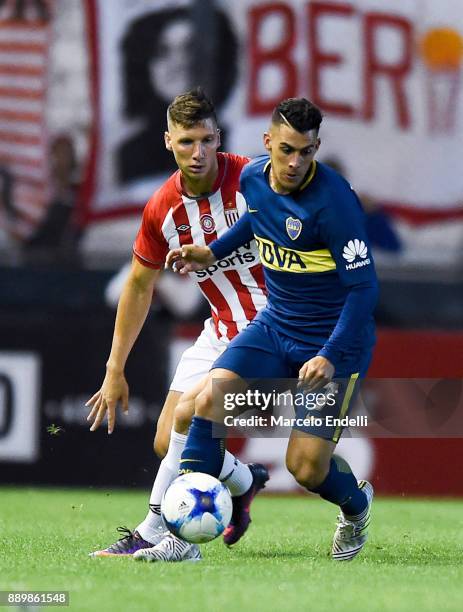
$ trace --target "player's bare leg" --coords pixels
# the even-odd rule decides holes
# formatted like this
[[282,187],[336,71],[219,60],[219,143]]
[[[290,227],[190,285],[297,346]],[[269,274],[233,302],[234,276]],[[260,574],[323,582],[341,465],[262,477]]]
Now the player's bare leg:
[[[224,542],[228,545],[236,543],[246,531],[251,521],[250,516],[250,505],[257,492],[264,487],[268,477],[268,472],[265,467],[259,464],[244,465],[227,451],[225,451],[221,470],[217,477],[228,486],[233,499],[233,512],[231,522],[224,532]],[[166,537],[153,547],[140,550],[134,554],[134,559],[138,561],[161,562],[199,561],[202,556],[197,545],[187,543],[172,534],[168,533]],[[210,405],[212,409],[213,374],[210,374],[199,392],[193,391],[184,394],[175,410],[174,417],[174,431],[187,433],[193,416],[200,403],[205,409]],[[215,414],[216,420],[220,421],[220,409]],[[216,378],[215,383],[220,385],[220,379]],[[224,380],[231,380],[228,376]]]
[[[195,398],[205,382],[204,378],[196,388],[183,394],[179,394],[179,398],[174,410],[170,412],[170,443],[166,458],[161,463],[153,488],[152,498],[159,503],[155,508],[150,503],[150,512],[156,512],[160,519],[160,507],[161,499],[153,495],[156,488],[158,493],[163,493],[178,473],[180,457],[185,445],[186,437],[191,420],[194,414]],[[136,561],[165,562],[197,561],[201,560],[201,553],[198,546],[179,539],[165,529],[161,539],[152,546],[139,551],[133,556]],[[158,439],[157,433],[154,447],[156,452],[158,443],[163,443],[162,438]],[[145,522],[154,520],[149,512]],[[162,488],[157,486],[158,477],[162,480]],[[170,455],[173,461],[168,465],[162,465],[167,463]],[[166,473],[164,478],[162,472]],[[139,526],[142,531],[145,529]]]
[[165,537],[166,531],[161,515],[161,502],[165,491],[178,474],[179,463],[186,441],[186,434],[194,412],[194,399],[202,389],[207,381],[205,376],[190,390],[184,393],[170,390],[159,419],[154,444],[154,450],[158,455],[166,451],[158,470],[152,489],[149,502],[149,510],[143,522],[139,524],[136,530],[145,540],[155,545]]
[[167,396],[157,424],[157,428],[153,446],[156,455],[162,459],[157,472],[150,495],[148,511],[144,520],[137,526],[136,531],[147,541],[153,545],[158,543],[165,536],[165,528],[161,515],[161,503],[163,494],[177,474],[179,460],[184,444],[184,437],[177,434],[173,428],[175,410],[182,397],[182,392],[170,390]]
[[[212,370],[206,384],[195,400],[195,417],[190,433],[189,441],[191,441],[191,430],[196,438],[192,445],[182,453],[181,470],[204,471],[217,477],[229,487],[233,501],[233,512],[231,521],[224,533],[224,542],[228,545],[235,544],[245,533],[251,521],[250,514],[250,505],[256,494],[264,487],[268,477],[268,470],[262,465],[252,463],[249,467],[251,474],[248,487],[241,491],[237,488],[240,465],[228,452],[224,451],[223,440],[213,436],[219,434],[212,434],[212,421],[223,425],[223,394],[230,391],[230,384],[233,383],[233,392],[246,389],[246,383],[235,373],[225,369],[216,368]],[[200,466],[201,456],[209,461]],[[210,459],[214,456],[214,465],[210,464]],[[200,449],[201,443],[206,448]]]
[[194,399],[205,384],[205,377],[190,391],[183,393],[171,391],[167,399],[160,417],[160,429],[158,421],[158,428],[154,442],[154,448],[156,453],[162,452],[167,446],[167,452],[161,462],[153,487],[150,498],[149,511],[144,521],[137,527],[136,531],[153,544],[135,551],[134,557],[136,560],[155,561],[186,561],[193,560],[197,561],[201,559],[199,546],[181,541],[166,530],[161,514],[161,503],[163,494],[178,473],[180,457],[185,445],[187,431],[194,412]]
[[175,409],[179,402],[183,394],[179,391],[170,390],[167,396],[157,422],[156,429],[156,433],[154,439],[153,446],[155,454],[162,460],[166,455],[168,451],[170,441],[170,437],[173,425]]
[[337,526],[332,545],[332,559],[343,561],[353,559],[362,549],[368,539],[368,528],[370,520],[370,510],[373,497],[373,487],[367,481],[357,481],[346,461],[340,457],[332,455],[336,446],[334,442],[320,438],[298,431],[293,431],[288,445],[286,461],[288,469],[300,485],[317,494],[340,507],[340,513],[337,520]]
[[[167,534],[161,515],[160,507],[163,494],[172,481],[177,476],[180,458],[185,445],[187,432],[195,410],[195,402],[197,397],[207,383],[209,377],[205,377],[192,389],[186,392],[170,391],[167,397],[158,421],[158,426],[154,442],[154,449],[158,456],[163,456],[150,496],[149,509],[146,517],[133,532],[126,528],[119,528],[124,537],[103,551],[96,551],[92,556],[110,556],[131,555],[139,550],[150,549],[163,541]],[[224,483],[229,487],[231,494],[235,496],[238,504],[243,493],[248,492],[253,484],[254,465],[249,467],[236,459],[226,450],[223,468]],[[165,560],[165,553],[171,553],[172,560],[179,561],[187,560],[191,555],[196,561],[200,556],[198,546],[192,545],[174,547],[170,541],[169,545],[163,544],[160,550],[155,551],[156,556],[159,552],[159,558],[153,555],[147,560]],[[149,558],[145,555],[137,558]]]
[[328,473],[330,465],[330,461],[336,446],[335,443],[324,439],[309,435],[299,431],[293,431],[288,444],[286,459],[286,465],[288,469],[298,483],[309,490],[313,489],[320,485],[326,477]]
[[[166,530],[161,517],[160,506],[163,494],[173,479],[177,476],[179,460],[185,441],[185,435],[177,435],[173,428],[175,410],[182,396],[182,392],[170,390],[168,394],[158,420],[157,429],[153,445],[155,452],[162,460],[157,473],[150,496],[148,512],[145,518],[134,531],[124,527],[118,528],[123,537],[106,549],[92,553],[92,556],[119,556],[124,555],[128,556],[139,550],[152,547],[160,542],[166,536]],[[201,389],[203,381],[189,393],[193,396]],[[194,412],[194,406],[190,409]]]
[[166,457],[168,450],[175,408],[183,393],[176,391],[169,391],[159,418],[153,446],[155,452],[162,460],[150,497],[149,508],[147,515],[143,522],[133,531],[125,527],[119,527],[118,531],[124,536],[104,550],[96,551],[90,555],[97,557],[122,556],[129,556],[138,550],[151,547],[159,542],[165,536],[165,529],[160,514],[160,500],[165,489],[176,475],[178,467],[178,460],[174,470],[170,469],[170,462]]

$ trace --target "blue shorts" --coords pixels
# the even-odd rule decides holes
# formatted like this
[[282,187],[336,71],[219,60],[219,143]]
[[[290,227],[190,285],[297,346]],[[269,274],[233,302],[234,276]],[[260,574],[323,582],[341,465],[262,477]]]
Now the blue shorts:
[[[289,337],[259,321],[254,320],[234,338],[222,355],[214,363],[211,369],[222,368],[232,371],[244,379],[297,379],[300,369],[304,363],[318,354],[322,347],[318,344],[304,343]],[[347,356],[338,363],[333,381],[336,387],[336,399],[335,404],[323,408],[323,421],[326,421],[325,416],[330,415],[334,420],[348,416],[361,379],[366,375],[372,356],[371,347],[363,351]],[[318,425],[295,426],[294,428],[312,435],[337,442],[343,430],[337,425]],[[306,407],[296,408],[296,419],[307,416]]]

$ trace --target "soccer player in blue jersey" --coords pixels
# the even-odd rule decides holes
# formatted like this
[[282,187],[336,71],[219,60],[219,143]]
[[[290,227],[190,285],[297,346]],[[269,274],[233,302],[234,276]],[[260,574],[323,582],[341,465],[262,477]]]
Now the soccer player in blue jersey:
[[[207,247],[191,245],[170,252],[167,261],[181,273],[204,268],[230,254],[241,245],[255,237],[258,244],[268,292],[268,304],[215,362],[207,384],[196,397],[184,396],[184,402],[194,402],[195,414],[181,462],[182,471],[199,471],[219,476],[223,461],[223,440],[213,435],[213,421],[220,421],[213,403],[213,380],[232,381],[247,378],[298,378],[309,392],[323,388],[334,378],[338,387],[334,416],[345,417],[358,381],[364,376],[369,365],[375,340],[372,314],[377,300],[377,280],[366,233],[361,205],[350,185],[337,173],[314,159],[320,145],[319,132],[322,116],[320,110],[305,98],[283,100],[274,110],[269,131],[264,136],[264,144],[268,154],[252,161],[241,172],[241,189],[249,210],[230,231]],[[309,427],[293,430],[289,440],[286,460],[288,468],[300,485],[341,507],[332,546],[332,557],[337,560],[350,560],[360,552],[367,539],[373,490],[370,483],[356,479],[347,463],[333,453],[342,430],[340,426]]]

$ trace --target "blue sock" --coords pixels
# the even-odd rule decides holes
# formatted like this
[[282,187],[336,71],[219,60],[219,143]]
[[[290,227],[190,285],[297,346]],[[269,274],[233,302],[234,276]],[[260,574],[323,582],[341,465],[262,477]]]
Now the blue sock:
[[324,499],[338,505],[345,514],[352,517],[360,515],[366,510],[368,503],[366,496],[363,491],[359,489],[357,481],[348,464],[345,460],[338,456],[334,455],[330,463],[330,469],[324,481],[316,488],[311,491],[318,494]]
[[191,472],[199,472],[206,473],[218,478],[222,469],[225,451],[225,442],[224,438],[212,436],[217,434],[216,428],[220,425],[209,420],[196,416],[194,416],[190,426],[185,448],[182,454],[179,469],[179,474]]

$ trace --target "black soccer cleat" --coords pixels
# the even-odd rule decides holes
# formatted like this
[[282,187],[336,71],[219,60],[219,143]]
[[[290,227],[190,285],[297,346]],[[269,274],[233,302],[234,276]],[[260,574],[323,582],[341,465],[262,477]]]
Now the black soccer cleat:
[[251,522],[250,511],[250,506],[257,493],[264,488],[266,483],[269,479],[269,474],[267,469],[264,465],[256,463],[247,464],[253,476],[253,482],[249,490],[241,496],[232,497],[233,507],[232,517],[230,522],[223,534],[224,542],[228,547],[238,542],[247,530]]

